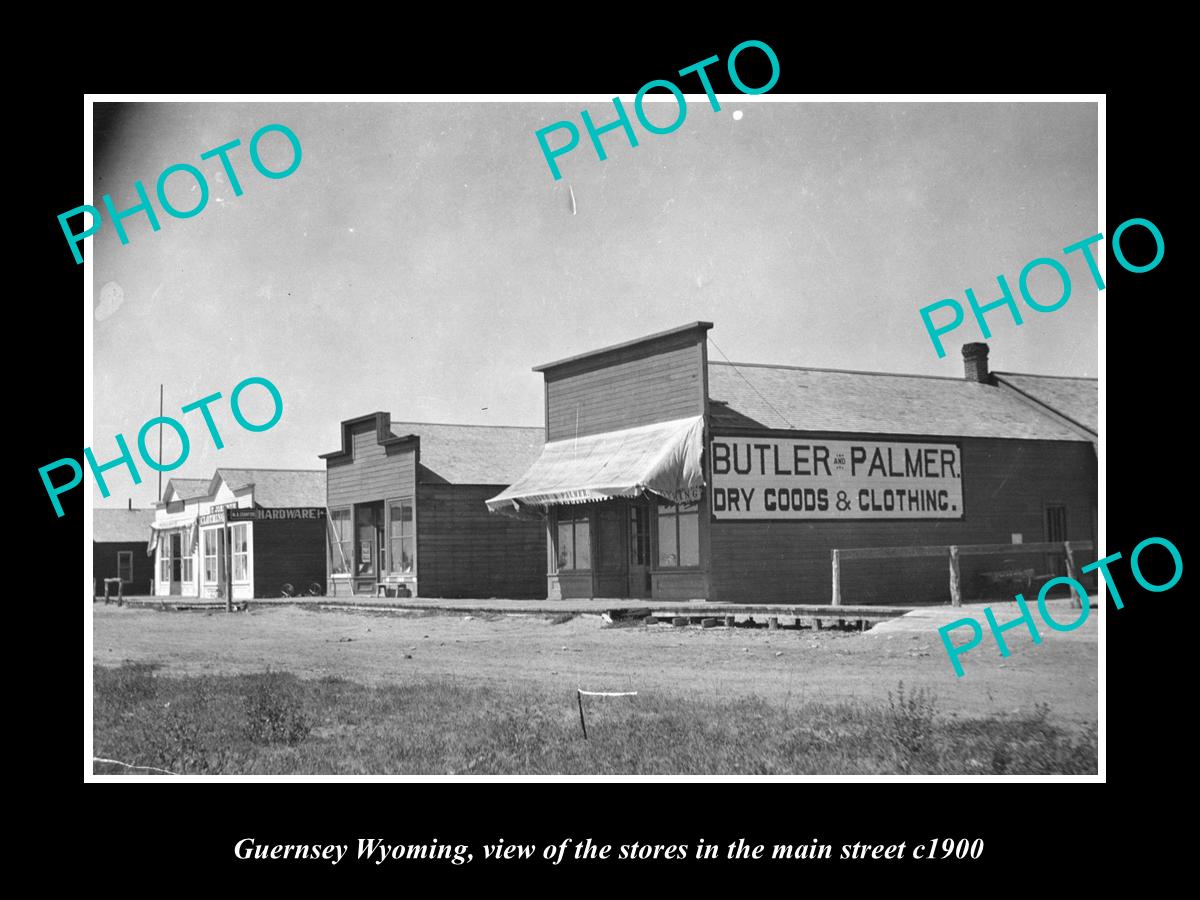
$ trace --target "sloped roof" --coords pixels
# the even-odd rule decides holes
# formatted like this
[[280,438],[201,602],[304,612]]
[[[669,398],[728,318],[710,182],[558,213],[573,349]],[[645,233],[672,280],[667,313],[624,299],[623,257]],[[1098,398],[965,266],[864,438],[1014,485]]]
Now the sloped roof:
[[398,437],[413,435],[420,437],[420,481],[465,484],[512,484],[524,474],[538,457],[543,447],[545,430],[541,427],[459,425],[404,422],[392,419],[391,432]]
[[1098,380],[1089,378],[1062,377],[1000,372],[992,372],[993,376],[999,381],[1014,388],[1033,400],[1049,408],[1092,432],[1098,435]]
[[128,543],[139,542],[143,544],[147,542],[150,525],[155,519],[155,509],[137,509],[131,510],[118,508],[112,509],[95,508],[93,512],[93,541],[104,543]]
[[217,468],[214,479],[219,477],[233,490],[237,491],[250,485],[254,486],[253,498],[256,505],[267,508],[308,507],[323,507],[326,503],[326,470],[248,469]]
[[164,494],[164,499],[167,493],[173,491],[177,500],[189,500],[207,496],[212,479],[172,478],[168,480],[167,490]]
[[1004,388],[963,379],[709,361],[708,369],[712,427],[744,426],[827,432],[898,434],[1081,441],[1085,438]]

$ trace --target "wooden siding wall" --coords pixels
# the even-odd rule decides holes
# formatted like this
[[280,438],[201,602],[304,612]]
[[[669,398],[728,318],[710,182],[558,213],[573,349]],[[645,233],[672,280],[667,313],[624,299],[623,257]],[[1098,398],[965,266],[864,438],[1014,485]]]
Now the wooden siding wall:
[[546,374],[547,440],[552,441],[622,429],[704,414],[703,346],[694,335],[683,335],[680,340],[631,349],[627,358],[607,359],[600,363],[586,361]]
[[[1092,445],[1082,442],[961,439],[966,517],[962,520],[818,522],[762,522],[714,521],[711,526],[712,600],[727,602],[831,603],[831,549],[884,546],[1010,543],[1013,533],[1021,533],[1026,543],[1045,541],[1045,505],[1060,503],[1067,505],[1067,540],[1096,541],[1097,463]],[[851,561],[841,565],[843,604],[925,604],[949,602],[948,562],[940,559]],[[1048,558],[1037,553],[1008,556],[963,557],[960,564],[965,600],[978,599],[978,573],[1031,567],[1039,574],[1049,574]],[[1095,589],[1095,572],[1081,578],[1090,589]],[[1080,567],[1098,557],[1076,560]]]
[[420,484],[417,493],[417,571],[420,594],[425,597],[543,599],[547,597],[546,570],[546,533],[543,521],[524,521],[489,512],[484,501],[502,491],[507,485],[442,485]]
[[414,493],[416,464],[413,444],[397,445],[385,448],[378,443],[374,420],[357,425],[352,434],[353,459],[327,460],[327,505],[332,508],[393,498]]
[[326,584],[326,571],[327,547],[325,519],[280,519],[276,520],[258,520],[253,523],[253,552],[254,596],[263,598],[280,597],[284,583],[291,583],[299,594],[306,593],[309,584],[315,582],[324,588]]
[[[151,581],[155,576],[154,566],[155,556],[146,556],[146,541],[135,542],[93,542],[93,577],[96,581],[98,592],[103,594],[103,578],[118,578],[118,551],[127,551],[132,553],[132,581],[124,586],[123,591],[125,595],[144,595],[151,591]],[[115,596],[115,585],[112,591]]]

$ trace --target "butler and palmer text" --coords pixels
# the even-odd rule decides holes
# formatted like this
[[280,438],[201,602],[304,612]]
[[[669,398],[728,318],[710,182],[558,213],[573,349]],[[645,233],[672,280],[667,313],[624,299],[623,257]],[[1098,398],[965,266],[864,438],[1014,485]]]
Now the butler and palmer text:
[[963,517],[961,448],[953,443],[915,443],[714,436],[711,444],[712,508],[715,518],[772,519],[957,519]]

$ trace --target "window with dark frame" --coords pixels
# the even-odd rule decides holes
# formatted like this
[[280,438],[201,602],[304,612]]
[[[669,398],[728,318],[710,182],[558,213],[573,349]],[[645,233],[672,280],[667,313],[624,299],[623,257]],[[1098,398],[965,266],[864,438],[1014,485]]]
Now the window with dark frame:
[[1067,540],[1066,506],[1062,504],[1050,504],[1045,507],[1047,542],[1063,542]]
[[677,505],[663,504],[658,507],[658,566],[662,568],[685,567],[699,567],[699,507],[695,502]]
[[[1047,542],[1056,543],[1065,542],[1067,538],[1066,504],[1046,504],[1045,509],[1045,518],[1046,538]],[[1067,575],[1065,556],[1061,552],[1048,555],[1048,563],[1050,574],[1057,576]]]
[[568,511],[560,509],[557,515],[557,538],[556,557],[558,570],[591,570],[590,524],[587,511]]
[[117,556],[118,556],[117,565],[118,577],[122,583],[132,583],[132,551],[118,551]]

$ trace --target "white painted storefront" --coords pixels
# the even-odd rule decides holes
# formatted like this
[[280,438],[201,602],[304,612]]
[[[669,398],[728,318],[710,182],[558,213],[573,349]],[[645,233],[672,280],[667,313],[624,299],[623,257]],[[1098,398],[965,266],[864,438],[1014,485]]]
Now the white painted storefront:
[[152,527],[155,538],[155,595],[193,597],[207,599],[225,599],[227,594],[235,600],[252,599],[254,582],[253,521],[227,523],[225,509],[254,507],[253,485],[235,491],[217,474],[204,488],[195,480],[172,479],[156,512],[156,518]]

